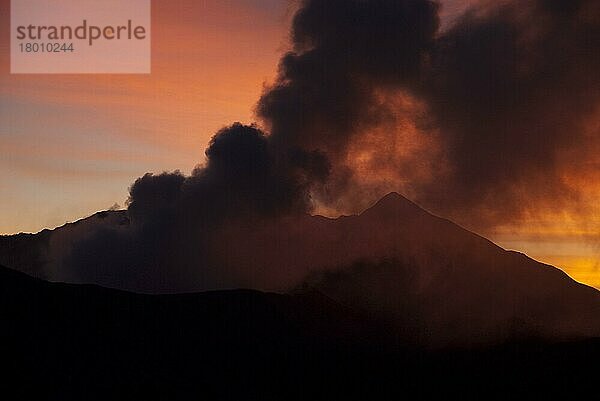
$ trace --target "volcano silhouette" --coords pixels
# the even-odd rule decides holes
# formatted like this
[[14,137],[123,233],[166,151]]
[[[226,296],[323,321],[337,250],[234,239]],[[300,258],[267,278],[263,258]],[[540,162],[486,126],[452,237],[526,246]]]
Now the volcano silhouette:
[[205,288],[202,281],[189,281],[180,287],[145,281],[141,287],[134,277],[127,280],[115,275],[95,275],[93,280],[71,280],[61,273],[61,256],[79,239],[99,227],[117,227],[121,230],[131,229],[126,212],[103,212],[82,221],[38,234],[3,237],[0,243],[0,262],[12,268],[55,281],[72,281],[143,292],[188,292],[224,288],[247,288],[292,293],[314,291],[360,314],[384,323],[400,342],[435,347],[455,345],[492,344],[500,341],[539,338],[554,341],[600,337],[600,292],[576,282],[559,269],[537,262],[518,252],[507,251],[449,221],[432,215],[398,194],[391,193],[359,215],[334,219],[306,215],[231,226],[214,232],[213,243],[234,244],[220,254],[220,266],[229,266],[230,280],[217,288]]

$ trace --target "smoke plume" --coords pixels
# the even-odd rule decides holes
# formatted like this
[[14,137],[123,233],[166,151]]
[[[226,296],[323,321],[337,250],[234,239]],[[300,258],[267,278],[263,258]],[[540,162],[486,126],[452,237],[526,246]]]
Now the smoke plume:
[[[469,9],[443,32],[439,30],[438,5],[430,1],[346,0],[312,0],[303,2],[292,25],[292,50],[282,58],[278,80],[260,99],[258,113],[270,127],[272,141],[278,150],[295,147],[323,153],[333,166],[327,185],[313,188],[313,195],[324,203],[348,204],[355,211],[391,189],[402,191],[433,210],[460,217],[466,213],[487,225],[518,218],[524,212],[551,207],[557,210],[577,205],[581,192],[573,178],[593,172],[591,162],[599,148],[594,132],[590,132],[589,124],[598,114],[600,79],[595,72],[600,66],[600,8],[594,1],[545,0],[481,2]],[[364,137],[375,131],[380,141],[391,143],[407,136],[407,125],[419,132],[418,142],[427,147],[407,156],[391,146],[364,143]],[[365,175],[356,170],[356,156],[371,153]],[[365,187],[378,192],[365,201]],[[397,101],[407,97],[417,110]],[[373,185],[382,174],[391,178]]]

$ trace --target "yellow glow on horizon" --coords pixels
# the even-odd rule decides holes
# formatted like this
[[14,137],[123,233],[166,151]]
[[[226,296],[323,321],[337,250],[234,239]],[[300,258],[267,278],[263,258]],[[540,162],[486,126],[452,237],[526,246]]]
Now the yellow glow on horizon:
[[592,257],[564,256],[549,255],[541,258],[541,261],[548,264],[559,267],[575,280],[579,282],[596,288],[600,290],[600,259]]

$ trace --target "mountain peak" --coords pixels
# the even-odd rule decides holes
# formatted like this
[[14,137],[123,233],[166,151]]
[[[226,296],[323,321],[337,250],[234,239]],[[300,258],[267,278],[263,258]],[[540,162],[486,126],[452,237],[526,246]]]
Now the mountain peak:
[[412,203],[412,202],[403,196],[396,192],[390,192],[381,198],[377,203],[386,202],[407,202]]
[[396,192],[390,192],[361,214],[362,215],[388,215],[392,214],[394,215],[421,214],[426,212],[422,208],[413,202]]

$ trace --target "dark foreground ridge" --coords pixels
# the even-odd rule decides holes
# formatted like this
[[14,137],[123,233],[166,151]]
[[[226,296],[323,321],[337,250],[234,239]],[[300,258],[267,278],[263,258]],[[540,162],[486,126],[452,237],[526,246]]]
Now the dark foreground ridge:
[[5,368],[1,385],[4,394],[15,394],[11,399],[102,400],[256,399],[267,400],[416,399],[459,396],[463,399],[491,399],[529,395],[537,397],[564,394],[573,399],[593,389],[597,372],[595,363],[600,355],[600,341],[553,344],[532,341],[471,350],[457,349],[429,352],[394,344],[393,338],[386,338],[385,329],[317,293],[282,295],[243,290],[181,295],[140,295],[92,286],[47,283],[1,267],[0,280],[1,351]]

